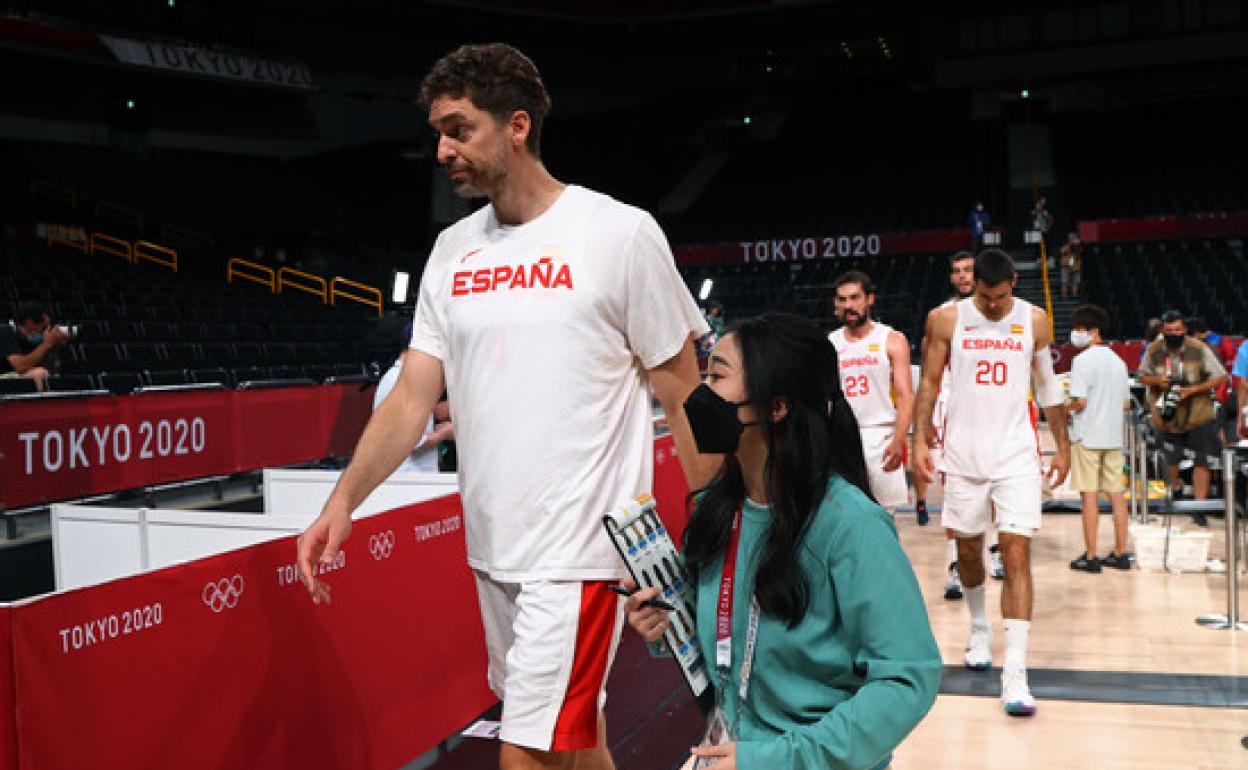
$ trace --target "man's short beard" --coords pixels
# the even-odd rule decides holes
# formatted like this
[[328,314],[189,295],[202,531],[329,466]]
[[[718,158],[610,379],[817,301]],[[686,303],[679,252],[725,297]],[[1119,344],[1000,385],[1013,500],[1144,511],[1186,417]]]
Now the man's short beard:
[[859,314],[852,320],[847,317],[844,321],[845,325],[855,329],[860,328],[866,324],[870,319],[869,314]]
[[506,148],[505,141],[500,138],[493,157],[489,158],[484,164],[473,167],[468,173],[468,181],[462,182],[454,186],[454,193],[460,197],[472,199],[473,198],[489,197],[493,191],[499,188],[508,175],[508,168],[506,160]]

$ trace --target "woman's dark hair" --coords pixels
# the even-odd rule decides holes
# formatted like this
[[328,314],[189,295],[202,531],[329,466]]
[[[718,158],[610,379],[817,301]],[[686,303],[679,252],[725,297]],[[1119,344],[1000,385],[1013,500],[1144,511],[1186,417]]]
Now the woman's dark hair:
[[[836,349],[815,323],[788,313],[768,313],[733,324],[726,333],[734,335],[740,348],[749,403],[758,415],[768,453],[763,479],[773,515],[769,535],[763,546],[754,589],[762,610],[795,626],[807,610],[809,590],[797,556],[804,534],[823,499],[832,476],[840,476],[870,495],[858,424],[841,389]],[[685,533],[683,553],[688,566],[695,571],[725,553],[732,522],[746,495],[741,469],[735,457],[729,456],[718,475],[702,490]],[[777,400],[788,404],[786,417],[774,422],[768,419]]]

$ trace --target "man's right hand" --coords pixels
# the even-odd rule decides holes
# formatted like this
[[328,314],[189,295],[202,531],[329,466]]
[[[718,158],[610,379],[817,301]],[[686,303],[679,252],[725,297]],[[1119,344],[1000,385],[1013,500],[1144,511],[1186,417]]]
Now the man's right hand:
[[314,576],[318,565],[329,565],[333,563],[341,546],[349,537],[352,525],[349,513],[339,513],[326,507],[318,517],[299,537],[297,543],[297,564],[300,581],[307,589],[314,604],[331,603],[330,586]]
[[72,339],[71,335],[61,329],[60,327],[53,325],[48,328],[44,333],[43,338],[43,343],[49,348],[57,346],[66,343]]

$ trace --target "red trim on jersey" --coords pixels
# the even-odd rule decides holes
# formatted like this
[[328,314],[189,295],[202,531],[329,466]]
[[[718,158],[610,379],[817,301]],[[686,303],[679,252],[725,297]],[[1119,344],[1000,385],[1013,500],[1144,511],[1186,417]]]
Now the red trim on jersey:
[[587,581],[582,584],[582,596],[573,664],[566,693],[554,730],[551,751],[569,751],[593,748],[597,746],[598,699],[605,683],[610,648],[617,618],[618,596],[608,588],[614,581]]

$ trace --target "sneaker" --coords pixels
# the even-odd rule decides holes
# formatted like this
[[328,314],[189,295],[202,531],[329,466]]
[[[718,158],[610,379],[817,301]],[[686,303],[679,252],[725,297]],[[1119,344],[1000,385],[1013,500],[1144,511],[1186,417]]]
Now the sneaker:
[[989,555],[991,567],[991,574],[994,579],[1000,580],[1004,580],[1005,576],[1005,571],[1000,551],[999,544],[995,544],[989,547]]
[[964,663],[967,668],[977,671],[984,671],[991,667],[992,659],[990,647],[991,643],[991,634],[990,629],[986,627],[972,626],[970,638],[964,656]]
[[916,503],[916,510],[917,524],[920,526],[926,526],[929,522],[930,518],[925,501],[921,500]]
[[1134,556],[1131,552],[1125,552],[1120,555],[1111,552],[1108,556],[1100,560],[1102,566],[1120,570],[1127,570],[1131,569]]
[[1078,558],[1070,562],[1070,568],[1073,570],[1083,571],[1091,573],[1100,573],[1102,570],[1102,563],[1100,559],[1094,556],[1089,558],[1085,552]]
[[1193,523],[1197,526],[1207,528],[1209,524],[1207,517],[1203,512],[1195,512],[1191,514]]
[[1034,715],[1037,710],[1036,701],[1030,692],[1025,669],[1011,669],[1002,671],[1002,700],[1006,713],[1011,716],[1029,717]]
[[949,579],[945,587],[944,596],[945,600],[959,600],[963,598],[963,588],[957,568],[957,562],[950,562],[949,571]]

